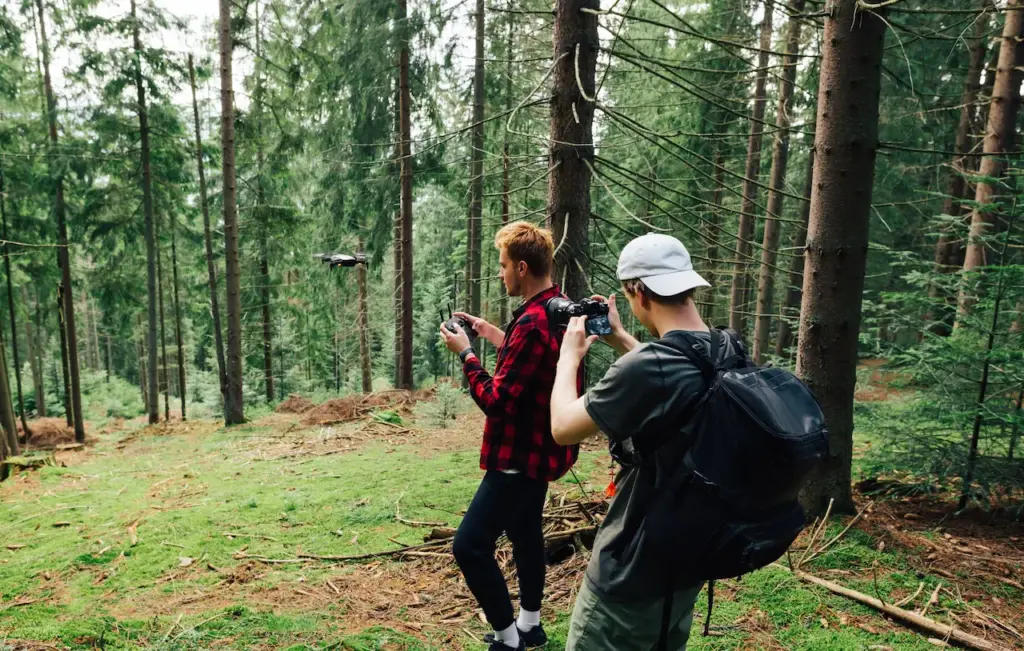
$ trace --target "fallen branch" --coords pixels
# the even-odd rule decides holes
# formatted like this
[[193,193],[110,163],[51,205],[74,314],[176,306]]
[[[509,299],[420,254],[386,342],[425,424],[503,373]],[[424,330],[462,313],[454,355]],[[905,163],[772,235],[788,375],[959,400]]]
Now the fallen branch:
[[223,532],[221,534],[230,539],[237,538],[259,539],[274,542],[279,542],[277,539],[267,536],[256,534],[237,532]]
[[942,587],[942,582],[940,581],[933,592],[928,600],[925,604],[920,611],[920,615],[923,617],[931,606],[938,604],[938,598],[939,592]]
[[400,548],[399,549],[355,555],[327,556],[302,553],[298,555],[298,559],[303,560],[314,560],[332,562],[343,562],[361,560],[372,558],[392,556],[429,547],[433,547],[443,543],[443,539]]
[[803,554],[797,562],[797,569],[801,568],[808,559],[808,557],[811,553],[818,538],[825,531],[834,502],[834,497],[829,502],[827,509],[817,528],[814,529]]
[[913,594],[906,598],[900,601],[892,604],[897,607],[901,607],[910,603],[914,601],[917,597],[923,590],[925,583],[921,581],[917,589]]
[[[941,639],[949,639],[967,647],[979,651],[1010,651],[1005,648],[951,626],[940,623],[916,613],[892,605],[886,604],[875,598],[798,570],[792,574],[803,582],[818,586],[884,613],[895,619],[923,630]],[[786,567],[776,562],[773,566],[789,571]]]
[[838,534],[805,559],[801,561],[801,565],[808,562],[821,555],[837,542],[844,537],[847,532],[858,522],[871,507],[873,503],[870,503],[856,515],[839,534]]

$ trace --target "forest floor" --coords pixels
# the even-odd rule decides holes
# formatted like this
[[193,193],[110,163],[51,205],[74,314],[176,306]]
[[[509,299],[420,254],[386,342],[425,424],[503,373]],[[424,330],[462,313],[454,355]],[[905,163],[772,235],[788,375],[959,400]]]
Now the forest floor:
[[[86,448],[35,452],[53,455],[54,464],[18,474],[0,487],[0,650],[73,649],[321,649],[434,651],[485,648],[479,640],[486,627],[450,557],[447,541],[402,554],[349,561],[309,556],[361,555],[419,544],[434,527],[456,527],[481,477],[476,465],[482,419],[466,398],[446,428],[438,428],[433,400],[424,395],[351,400],[304,413],[274,413],[230,430],[210,421],[176,422],[145,428],[140,420],[97,426]],[[810,547],[831,546],[803,565],[803,571],[910,610],[923,609],[929,618],[955,626],[1005,649],[1024,648],[1024,527],[1002,511],[969,511],[956,517],[950,495],[900,496],[900,477],[862,478],[857,499],[862,516],[844,533],[849,517],[835,519]],[[722,581],[717,588],[711,637],[700,636],[707,596],[698,601],[691,649],[932,649],[944,642],[929,633],[906,628],[855,602],[798,580],[785,567],[770,567],[737,581]],[[552,485],[547,530],[556,533],[587,525],[577,500],[596,513],[610,472],[606,451],[596,444],[585,449],[576,474]],[[561,546],[549,570],[545,623],[553,651],[563,650],[569,612],[589,553]],[[812,526],[792,550],[795,563],[803,556]],[[315,424],[333,417],[353,418],[343,424]],[[861,434],[861,447],[871,444],[869,434]]]

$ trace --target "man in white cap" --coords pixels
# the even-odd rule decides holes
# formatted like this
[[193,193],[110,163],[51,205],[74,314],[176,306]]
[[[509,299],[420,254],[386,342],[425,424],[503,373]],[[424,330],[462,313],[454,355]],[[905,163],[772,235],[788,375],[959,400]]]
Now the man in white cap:
[[581,398],[576,390],[577,369],[594,339],[585,333],[585,316],[572,320],[564,337],[550,404],[552,435],[562,445],[574,445],[601,431],[609,438],[612,454],[623,466],[610,491],[615,496],[596,538],[591,559],[573,611],[566,651],[676,651],[685,650],[693,617],[692,608],[703,585],[670,585],[665,580],[672,573],[663,560],[644,553],[643,521],[660,483],[680,461],[689,411],[707,387],[700,370],[681,350],[685,345],[704,345],[709,355],[714,351],[718,360],[735,353],[733,338],[713,335],[701,318],[692,297],[698,288],[710,286],[693,268],[689,252],[677,238],[661,234],[648,234],[632,240],[620,254],[617,272],[633,314],[656,339],[642,344],[624,329],[616,307],[614,294],[607,299],[613,333],[603,339],[621,354],[602,379]]

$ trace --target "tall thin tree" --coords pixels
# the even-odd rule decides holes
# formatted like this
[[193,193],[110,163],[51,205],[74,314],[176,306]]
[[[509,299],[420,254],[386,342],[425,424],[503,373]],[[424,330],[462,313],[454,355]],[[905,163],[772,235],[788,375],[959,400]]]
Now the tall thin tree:
[[[986,46],[984,36],[990,25],[980,18],[975,21],[974,35],[969,44],[969,62],[961,102],[960,116],[954,144],[954,156],[951,162],[947,191],[942,210],[944,215],[959,218],[971,212],[964,202],[968,190],[966,175],[977,171],[977,158],[967,156],[971,148],[972,132],[976,122],[978,94],[981,88],[981,74],[985,62]],[[943,228],[936,243],[934,259],[935,271],[941,273],[951,273],[962,267],[964,254],[963,241],[958,232],[957,220]],[[950,314],[932,312],[925,317],[931,329],[936,334],[950,334],[953,311],[953,305],[944,311]],[[935,300],[940,295],[938,283],[930,288],[930,296]],[[984,0],[981,4],[983,9],[990,0]]]
[[[369,328],[368,319],[366,265],[360,263],[357,267],[358,315],[358,328],[362,392],[367,393],[372,392],[372,374],[368,334]],[[360,252],[364,251],[361,237],[358,246]]]
[[810,212],[810,200],[812,195],[815,153],[813,147],[808,155],[803,196],[805,200],[802,205],[800,223],[796,225],[791,242],[791,250],[802,254],[792,257],[790,261],[787,286],[777,333],[775,353],[780,358],[791,353],[793,334],[792,322],[799,317],[799,309],[802,298],[802,291],[804,262],[803,253],[806,247],[807,228]]
[[776,127],[767,201],[758,287],[755,331],[753,353],[756,363],[762,363],[768,350],[775,287],[774,278],[784,197],[789,154],[792,103],[797,69],[797,56],[800,45],[801,23],[805,0],[793,0],[789,8],[793,12],[787,26],[786,43],[776,116]]
[[470,180],[470,193],[471,197],[468,227],[467,260],[466,274],[467,310],[470,314],[479,315],[481,304],[481,265],[482,213],[484,174],[483,165],[485,97],[485,11],[484,0],[476,0],[474,13],[475,33],[475,59],[473,85],[473,96]]
[[413,180],[411,140],[411,97],[409,76],[410,54],[409,50],[411,37],[408,21],[407,0],[398,0],[397,22],[399,38],[399,65],[401,166],[400,211],[401,271],[401,310],[399,315],[400,345],[398,388],[412,389],[413,385],[413,307],[413,204],[412,200]]
[[26,340],[33,382],[36,417],[42,418],[47,416],[44,380],[44,375],[42,365],[41,351],[43,344],[37,336],[38,332],[40,310],[37,302],[33,313],[27,287],[23,284],[21,288],[23,304],[29,312],[28,316],[25,320],[26,330]]
[[[505,53],[506,59],[505,82],[505,115],[509,114],[512,108],[513,96],[512,82],[513,76],[513,50],[515,23],[512,0],[507,0],[506,7],[507,32]],[[503,138],[502,171],[501,225],[506,225],[509,221],[510,212],[511,188],[510,169],[511,165],[510,154],[510,132],[505,128]],[[501,296],[499,303],[499,324],[503,326],[508,318],[508,298],[502,285],[499,289]]]
[[218,29],[220,58],[222,169],[222,196],[225,243],[227,303],[227,397],[225,409],[227,426],[244,422],[242,382],[241,299],[237,209],[233,91],[232,67],[231,0],[220,0]]
[[209,207],[206,184],[203,148],[196,88],[195,71],[193,57],[190,53],[188,59],[190,84],[192,93],[192,101],[201,208],[203,217],[205,253],[206,257],[211,316],[212,316],[219,384],[223,406],[227,405],[227,385],[225,356],[218,295],[217,274],[213,251],[210,223]]
[[[984,155],[981,162],[971,218],[970,232],[963,267],[963,272],[971,272],[986,265],[987,236],[1003,215],[1000,205],[996,199],[997,185],[1006,172],[1009,157],[1015,149],[1015,124],[1020,101],[1020,91],[1024,68],[1024,0],[1007,0],[999,54],[984,140]],[[970,286],[968,277],[962,285],[958,302],[957,321],[966,315],[976,301],[975,290]]]
[[[16,417],[11,396],[6,355],[4,346],[0,345],[0,423],[6,436],[7,452],[11,455],[19,455],[20,451],[16,423]],[[3,339],[2,332],[0,334],[0,343]]]
[[591,163],[594,157],[593,123],[595,104],[596,59],[599,46],[597,14],[582,9],[597,11],[600,3],[593,0],[565,0],[556,4],[554,26],[554,58],[550,129],[548,204],[548,224],[553,233],[556,244],[554,276],[568,296],[579,299],[590,293],[586,270],[589,265],[589,221],[591,209],[590,191],[592,178]]
[[168,366],[164,302],[164,290],[162,268],[162,256],[160,242],[160,215],[155,215],[156,264],[157,270],[157,288],[159,323],[160,363],[160,371],[159,386],[163,388],[164,398],[164,421],[170,421],[169,391]]
[[64,328],[66,341],[69,377],[70,406],[73,412],[73,422],[76,442],[85,442],[85,433],[80,390],[80,375],[70,263],[70,255],[68,244],[63,176],[57,157],[58,138],[56,112],[57,108],[50,71],[50,55],[46,30],[43,0],[35,0],[39,18],[40,43],[42,52],[46,101],[51,152],[48,160],[55,187],[55,210],[57,225],[57,257],[61,272]]
[[854,388],[856,383],[857,348],[867,256],[870,210],[878,136],[880,78],[886,22],[872,10],[861,9],[859,0],[838,0],[831,5],[831,14],[825,17],[815,137],[816,155],[805,260],[797,371],[820,402],[829,426],[830,455],[807,482],[800,499],[810,516],[823,512],[830,498],[835,498],[834,513],[847,513],[853,510],[851,479]]
[[259,230],[259,259],[260,287],[265,394],[267,403],[272,403],[274,399],[273,355],[271,309],[271,282],[269,268],[269,238],[268,234],[269,218],[267,213],[264,168],[265,161],[263,135],[264,87],[260,5],[258,0],[255,4],[255,71],[256,77],[254,94],[256,135],[255,139],[257,167],[256,172],[256,204],[254,214]]
[[11,329],[11,345],[17,393],[17,408],[26,438],[30,438],[31,434],[26,419],[22,387],[20,358],[19,354],[13,286],[12,271],[10,260],[8,228],[5,206],[6,201],[3,170],[0,168],[0,219],[2,219],[2,234],[4,242],[2,248],[6,278],[8,310]]
[[63,383],[63,401],[66,423],[69,428],[74,428],[74,410],[71,396],[72,388],[68,350],[67,323],[66,324],[63,284],[59,284],[57,294],[57,308],[61,358],[61,367]]
[[173,304],[175,323],[175,332],[177,357],[178,383],[178,392],[180,403],[182,421],[186,421],[186,381],[184,351],[182,332],[181,308],[179,298],[179,285],[176,240],[176,220],[172,213],[171,220],[171,242],[172,264]]
[[[134,54],[133,61],[137,100],[140,140],[141,172],[146,253],[147,311],[147,342],[146,347],[149,357],[147,366],[149,387],[158,387],[157,337],[157,255],[154,225],[154,210],[152,186],[150,138],[146,98],[146,88],[142,73],[142,46],[135,0],[131,0],[131,11]],[[159,421],[158,392],[151,389],[148,396],[147,412],[150,425]]]
[[735,262],[730,301],[730,328],[744,336],[746,326],[746,298],[750,281],[749,260],[751,252],[751,242],[754,234],[755,208],[760,170],[766,99],[766,82],[771,44],[773,11],[775,0],[764,0],[763,18],[760,31],[760,48],[757,61],[747,154],[742,194],[741,213],[738,228]]

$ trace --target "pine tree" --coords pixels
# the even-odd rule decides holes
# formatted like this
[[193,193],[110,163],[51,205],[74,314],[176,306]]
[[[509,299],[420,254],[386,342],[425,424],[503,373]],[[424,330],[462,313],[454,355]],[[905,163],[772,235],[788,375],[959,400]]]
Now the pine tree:
[[398,10],[396,18],[399,38],[399,87],[400,99],[399,104],[401,152],[400,215],[398,234],[401,245],[400,254],[401,267],[400,284],[401,309],[398,315],[398,326],[400,337],[398,388],[411,389],[413,385],[413,233],[412,225],[413,215],[413,180],[411,140],[411,98],[409,72],[409,45],[411,38],[408,22],[407,0],[397,0]]
[[[209,205],[206,184],[203,148],[201,133],[193,56],[189,54],[188,61],[195,132],[195,140],[200,200],[203,219],[205,252],[210,300],[210,310],[212,319],[218,375],[222,403],[226,409],[227,402],[227,386],[225,357],[219,304],[216,267],[214,259],[210,225]],[[225,408],[224,414],[227,421],[227,412]]]
[[236,183],[232,59],[233,43],[231,31],[231,0],[221,0],[218,25],[220,61],[223,217],[225,238],[227,305],[227,356],[226,361],[227,397],[225,402],[226,424],[232,425],[244,423],[242,387],[241,293]]
[[554,280],[570,298],[579,299],[591,293],[587,269],[589,265],[589,226],[591,210],[590,192],[594,151],[593,127],[598,39],[596,14],[591,12],[599,10],[599,2],[584,0],[568,0],[557,3],[555,12],[554,41],[553,95],[551,105],[548,201],[547,210],[548,222],[556,244]]
[[750,130],[742,195],[742,204],[736,244],[736,257],[730,299],[730,327],[742,336],[745,334],[748,286],[750,282],[749,261],[754,230],[754,215],[760,170],[766,99],[766,82],[771,42],[774,0],[764,0],[764,14],[760,32],[760,47],[755,74],[753,105],[750,120]]
[[854,387],[856,382],[857,348],[868,244],[869,219],[877,146],[881,63],[886,23],[872,11],[859,11],[858,0],[838,0],[825,20],[815,136],[816,155],[805,259],[797,371],[820,402],[829,426],[830,456],[810,478],[800,498],[810,517],[824,511],[831,497],[835,499],[834,513],[853,512],[851,480]]
[[[80,388],[80,376],[78,352],[67,230],[63,172],[57,169],[58,163],[51,157],[50,163],[55,189],[55,199],[54,203],[57,225],[57,258],[61,273],[61,288],[59,294],[62,300],[61,319],[68,370],[67,376],[68,412],[74,427],[76,442],[85,443],[85,433]],[[44,74],[44,84],[51,151],[52,157],[57,155],[58,138],[56,113],[57,105],[50,74],[50,55],[47,36],[43,0],[36,0],[39,23],[40,43]]]

